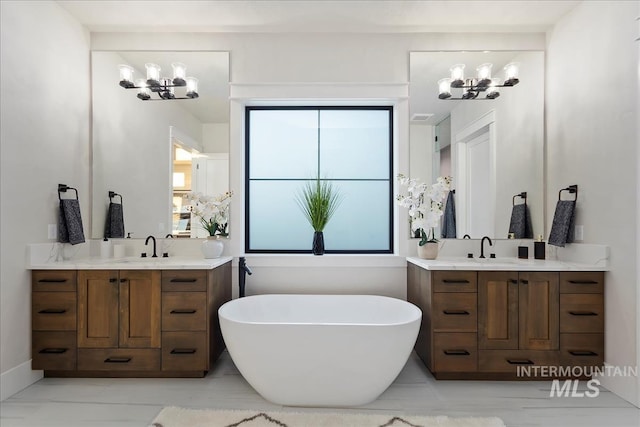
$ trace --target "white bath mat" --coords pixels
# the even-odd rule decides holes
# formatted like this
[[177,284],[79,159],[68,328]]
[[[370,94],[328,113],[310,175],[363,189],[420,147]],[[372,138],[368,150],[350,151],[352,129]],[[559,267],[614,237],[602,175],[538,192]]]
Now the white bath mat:
[[495,417],[483,418],[474,417],[456,418],[444,416],[416,416],[373,414],[348,414],[315,412],[315,413],[292,412],[211,410],[201,410],[172,407],[165,407],[150,425],[154,427],[506,427],[501,419]]

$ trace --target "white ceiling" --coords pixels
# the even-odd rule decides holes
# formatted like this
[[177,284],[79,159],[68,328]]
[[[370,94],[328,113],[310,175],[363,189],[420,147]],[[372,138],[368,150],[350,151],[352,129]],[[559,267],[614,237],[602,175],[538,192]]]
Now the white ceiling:
[[218,1],[135,1],[74,0],[58,2],[91,31],[98,32],[401,32],[543,32],[549,28],[580,1],[518,1],[496,0],[492,1],[380,0],[375,1],[357,0],[340,0]]

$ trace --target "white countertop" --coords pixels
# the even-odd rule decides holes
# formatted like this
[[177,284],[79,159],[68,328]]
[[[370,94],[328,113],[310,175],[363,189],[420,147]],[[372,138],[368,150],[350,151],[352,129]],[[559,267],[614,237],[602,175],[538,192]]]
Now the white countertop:
[[408,257],[407,261],[428,270],[445,270],[494,271],[608,271],[607,266],[600,263],[592,264],[582,263],[570,261],[545,260],[510,258],[487,258],[483,259],[475,258],[470,259],[459,257],[439,257],[434,260],[429,260],[413,257]]
[[148,269],[157,270],[196,270],[213,269],[226,263],[232,261],[232,257],[224,257],[208,259],[193,257],[176,256],[165,258],[160,257],[156,258],[129,257],[117,259],[111,258],[101,258],[95,257],[74,259],[56,262],[48,262],[32,264],[27,268],[33,270],[144,270]]

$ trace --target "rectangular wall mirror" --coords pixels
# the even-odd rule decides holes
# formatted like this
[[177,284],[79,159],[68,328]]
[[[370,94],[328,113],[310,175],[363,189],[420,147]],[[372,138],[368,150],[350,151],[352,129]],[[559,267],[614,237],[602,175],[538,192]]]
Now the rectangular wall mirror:
[[[91,55],[93,132],[92,149],[92,195],[91,238],[104,238],[110,202],[122,203],[124,237],[141,238],[151,235],[163,237],[170,233],[175,237],[203,237],[207,235],[191,217],[183,201],[182,194],[191,191],[215,195],[228,191],[229,115],[229,52],[141,51],[93,51]],[[186,65],[186,77],[198,78],[197,99],[162,99],[153,92],[149,100],[138,99],[139,90],[120,87],[119,64],[129,65],[133,70],[133,82],[147,77],[145,65],[149,63],[160,65],[160,78],[173,78],[172,62]],[[176,98],[185,96],[185,87],[174,88]],[[112,198],[110,192],[119,195]]]
[[[516,215],[525,211],[531,227],[523,237],[530,238],[544,233],[544,54],[540,51],[484,51],[480,52],[410,52],[410,176],[429,183],[434,182],[438,176],[451,176],[456,213],[456,238],[462,238],[467,235],[475,239],[487,236],[494,238],[508,238],[514,205],[528,204],[526,208],[515,208]],[[451,68],[457,64],[465,64],[464,79],[477,79],[477,67],[487,63],[493,64],[492,77],[504,82],[504,66],[514,62],[519,64],[519,83],[510,87],[498,87],[499,95],[493,99],[486,98],[487,91],[481,91],[476,99],[440,99],[439,80],[451,77]],[[460,97],[464,89],[451,88],[452,98]]]

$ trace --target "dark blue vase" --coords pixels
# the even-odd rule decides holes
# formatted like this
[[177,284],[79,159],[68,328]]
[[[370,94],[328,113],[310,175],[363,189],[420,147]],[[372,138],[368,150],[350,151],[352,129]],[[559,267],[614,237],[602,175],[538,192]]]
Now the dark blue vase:
[[314,234],[313,240],[312,251],[314,255],[323,255],[324,253],[324,243],[323,232],[319,231],[321,232],[316,231]]

